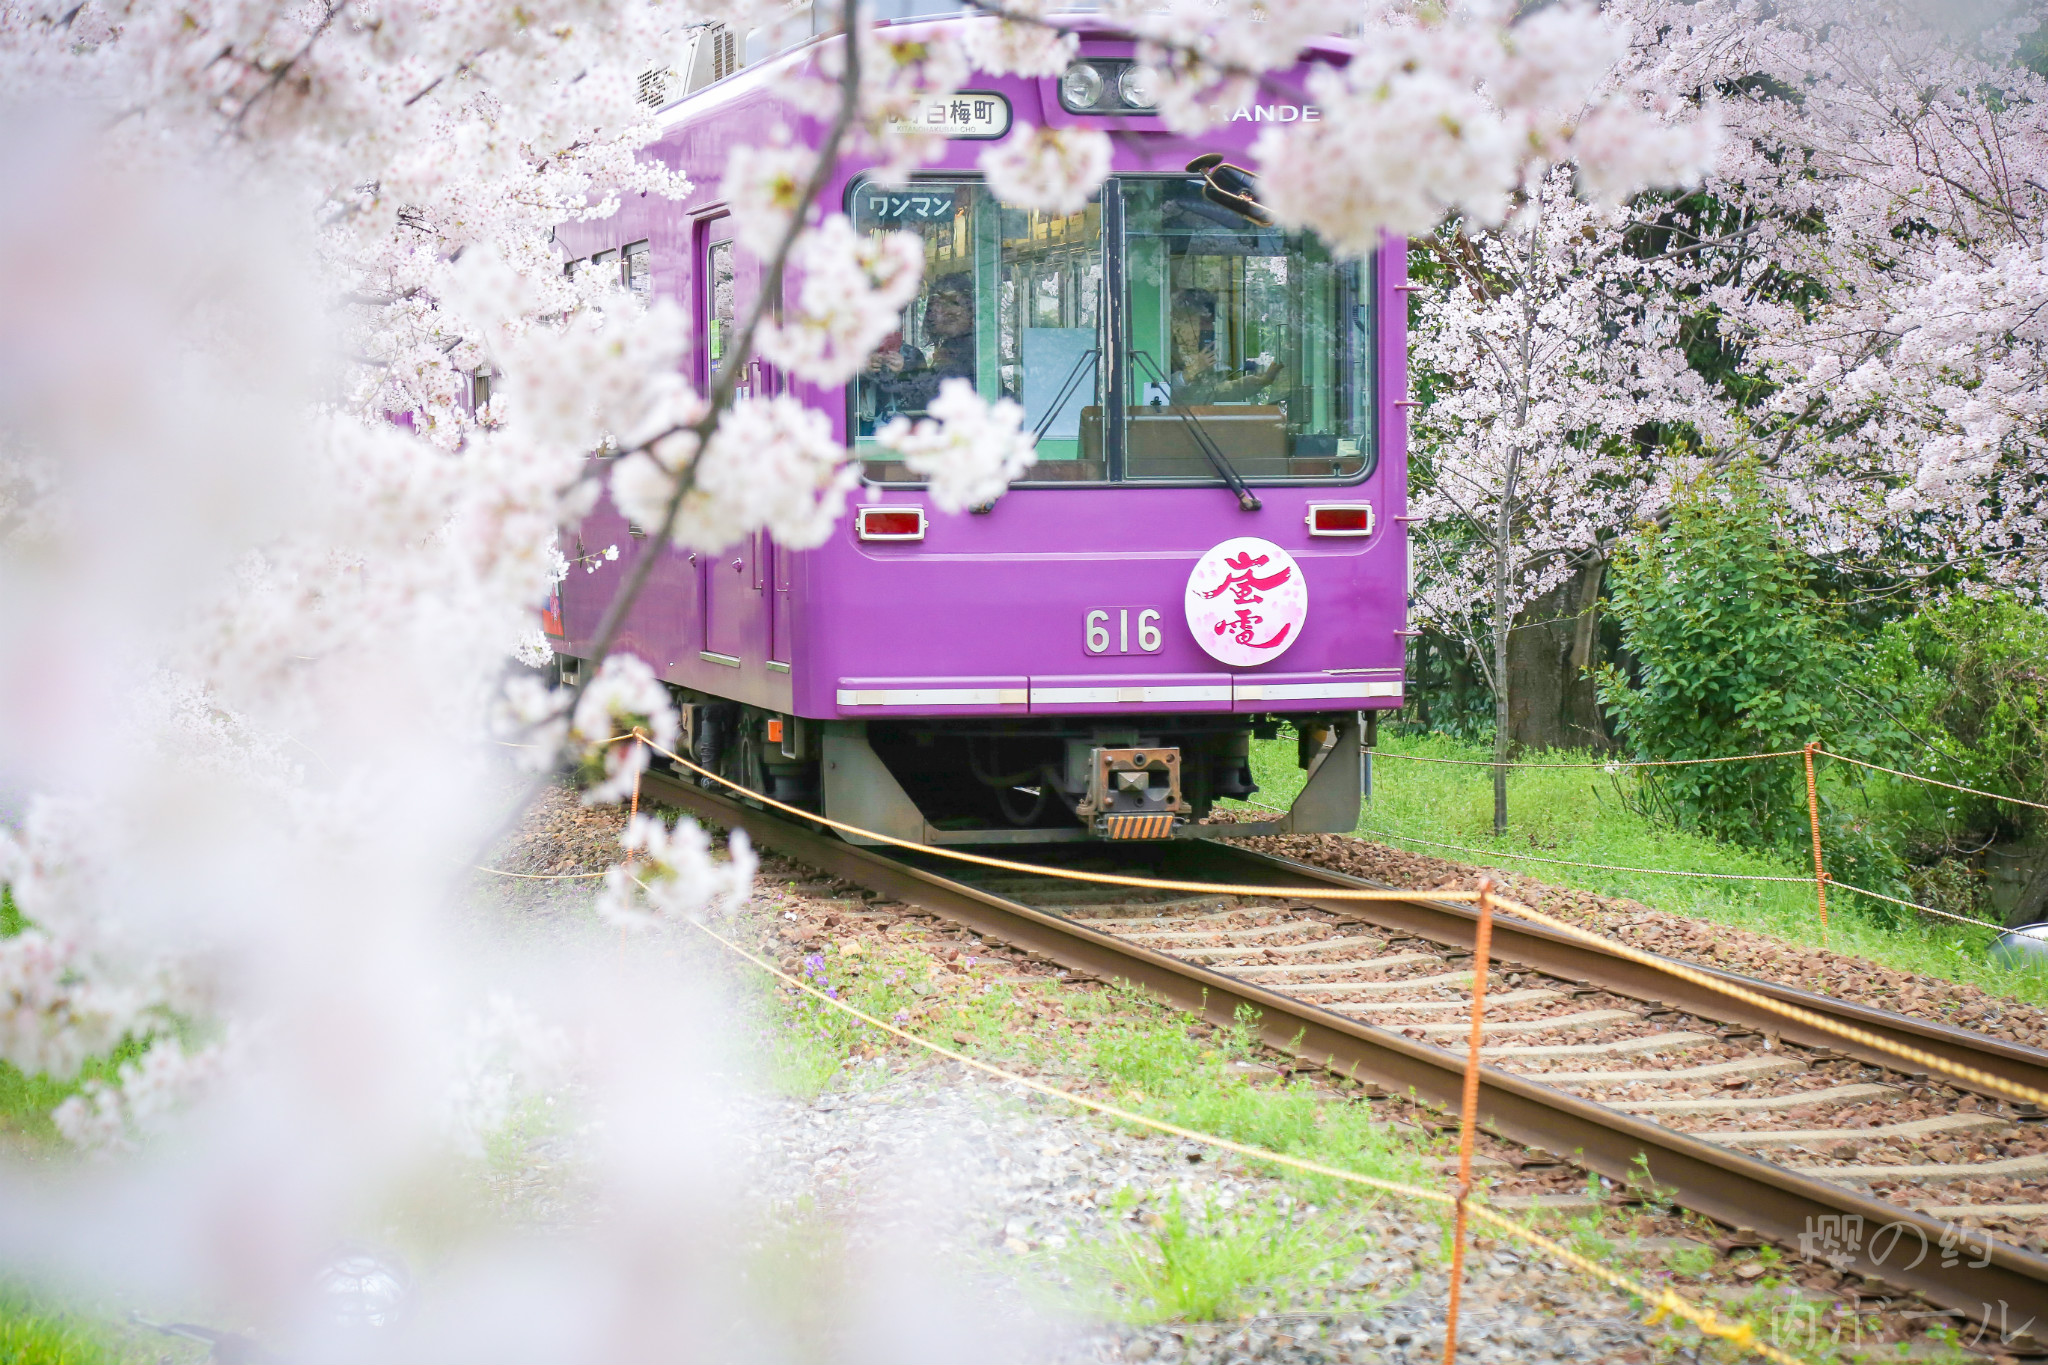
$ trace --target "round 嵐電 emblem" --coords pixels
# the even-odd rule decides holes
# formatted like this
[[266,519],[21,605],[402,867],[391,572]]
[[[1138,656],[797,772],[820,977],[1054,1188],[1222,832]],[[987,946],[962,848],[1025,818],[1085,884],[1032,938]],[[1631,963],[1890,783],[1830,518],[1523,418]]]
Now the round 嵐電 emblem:
[[1298,638],[1306,617],[1309,602],[1302,569],[1288,552],[1267,540],[1249,536],[1232,538],[1208,550],[1191,571],[1185,593],[1186,618],[1192,634],[1208,654],[1226,664],[1247,668],[1278,657]]

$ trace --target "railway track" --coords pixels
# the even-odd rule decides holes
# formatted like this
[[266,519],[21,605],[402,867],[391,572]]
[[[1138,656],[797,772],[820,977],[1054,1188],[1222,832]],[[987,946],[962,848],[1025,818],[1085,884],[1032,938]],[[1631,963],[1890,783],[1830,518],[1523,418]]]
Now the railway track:
[[[2048,1116],[1912,1071],[1888,1058],[1524,921],[1496,915],[1484,1031],[1479,1122],[1503,1144],[1486,1164],[1501,1181],[1489,1198],[1526,1207],[1570,1207],[1589,1170],[1619,1183],[1648,1181],[1683,1207],[2018,1337],[2007,1350],[2048,1339],[2048,1258],[2021,1244],[2028,1228],[2048,1229]],[[646,794],[748,834],[760,845],[1086,975],[1127,981],[1222,1024],[1250,1005],[1267,1044],[1446,1112],[1456,1112],[1465,1058],[1475,914],[1471,906],[1429,901],[1318,901],[1317,890],[1371,885],[1342,874],[1207,841],[1133,846],[1113,868],[1101,847],[1034,850],[1041,865],[1127,872],[1142,857],[1145,875],[1271,888],[1257,896],[1179,895],[982,868],[911,852],[863,848],[668,775],[647,774]],[[2048,1091],[2048,1051],[1710,970],[1816,1014]],[[2017,1236],[1984,1230],[1987,1220],[2022,1228]]]

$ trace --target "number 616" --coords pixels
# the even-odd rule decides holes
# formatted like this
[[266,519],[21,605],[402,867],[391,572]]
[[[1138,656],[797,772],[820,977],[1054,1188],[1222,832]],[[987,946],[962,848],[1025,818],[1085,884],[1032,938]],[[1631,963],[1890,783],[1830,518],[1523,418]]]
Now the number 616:
[[[1084,648],[1089,655],[1120,654],[1156,654],[1162,649],[1162,636],[1158,625],[1161,615],[1159,610],[1150,608],[1114,607],[1093,609],[1086,612]],[[1133,624],[1136,628],[1134,648]]]

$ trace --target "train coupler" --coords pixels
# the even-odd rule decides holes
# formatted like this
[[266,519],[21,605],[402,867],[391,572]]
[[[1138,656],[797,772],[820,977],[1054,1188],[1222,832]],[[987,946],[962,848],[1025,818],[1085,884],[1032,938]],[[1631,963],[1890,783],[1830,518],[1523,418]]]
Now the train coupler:
[[1088,820],[1097,837],[1114,840],[1168,839],[1192,809],[1181,795],[1181,752],[1176,746],[1091,749],[1088,790],[1077,812]]

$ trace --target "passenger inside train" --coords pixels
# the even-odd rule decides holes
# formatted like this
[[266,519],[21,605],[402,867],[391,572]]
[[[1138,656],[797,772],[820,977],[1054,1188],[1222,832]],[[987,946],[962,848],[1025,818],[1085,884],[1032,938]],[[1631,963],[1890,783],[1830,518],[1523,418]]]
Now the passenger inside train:
[[923,335],[928,351],[908,342],[900,331],[887,340],[869,364],[883,412],[916,415],[927,411],[945,378],[975,379],[977,371],[976,323],[972,275],[963,270],[942,276],[931,283],[923,316]]
[[1178,290],[1173,296],[1170,323],[1173,369],[1171,392],[1175,404],[1217,403],[1246,401],[1277,382],[1285,366],[1276,358],[1260,370],[1235,376],[1217,367],[1215,344],[1217,301],[1212,290],[1189,287]]

